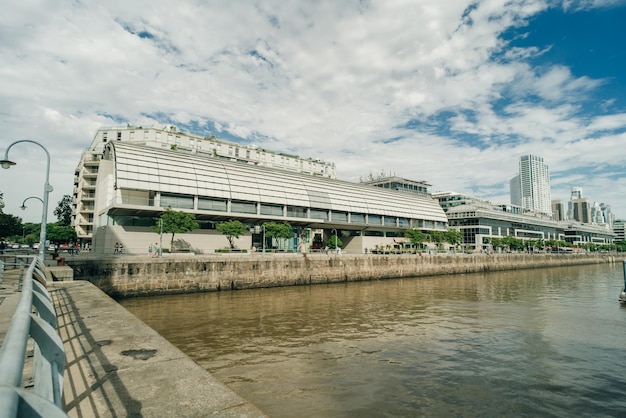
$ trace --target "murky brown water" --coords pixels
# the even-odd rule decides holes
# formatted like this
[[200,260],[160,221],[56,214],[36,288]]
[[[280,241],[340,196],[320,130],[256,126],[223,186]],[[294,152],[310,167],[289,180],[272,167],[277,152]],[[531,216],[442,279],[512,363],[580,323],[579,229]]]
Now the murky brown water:
[[410,279],[158,297],[124,300],[120,303],[212,373],[272,417],[390,417],[439,416],[483,417],[488,416],[621,416],[626,409],[626,310],[616,301],[623,285],[622,263],[613,266],[605,265]]

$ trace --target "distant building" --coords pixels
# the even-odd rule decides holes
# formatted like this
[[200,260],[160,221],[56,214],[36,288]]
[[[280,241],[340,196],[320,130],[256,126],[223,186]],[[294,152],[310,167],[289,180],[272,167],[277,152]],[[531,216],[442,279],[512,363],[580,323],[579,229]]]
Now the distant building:
[[625,223],[626,221],[622,220],[615,220],[613,224],[613,231],[616,237],[615,236],[615,241],[622,241],[626,240],[625,231]]
[[597,204],[598,210],[601,212],[602,216],[601,220],[602,219],[609,229],[612,229],[615,221],[615,216],[612,212],[610,205],[601,202]]
[[418,181],[410,180],[395,176],[390,176],[388,177],[382,177],[365,181],[361,181],[362,184],[393,190],[401,192],[415,194],[425,196],[429,196],[430,194],[429,190],[430,184],[424,181]]
[[565,240],[564,229],[558,222],[548,219],[544,216],[520,213],[524,210],[515,205],[494,205],[487,202],[478,202],[449,208],[447,214],[449,226],[459,229],[463,235],[463,248],[471,250],[491,250],[491,238],[501,238],[509,236],[524,240]]
[[559,200],[553,200],[551,204],[552,208],[552,218],[556,221],[562,221],[566,219],[566,214],[565,207],[563,201]]
[[451,208],[463,205],[467,205],[471,204],[475,202],[485,202],[484,200],[472,197],[455,192],[449,191],[444,192],[437,192],[432,194],[433,199],[437,201],[444,211],[447,212]]
[[552,216],[549,170],[542,157],[531,155],[523,155],[519,161],[519,174],[511,179],[510,184],[510,188],[511,204],[519,206],[525,209],[550,216]]
[[522,204],[521,179],[520,175],[517,175],[510,180],[510,201],[512,205],[520,206],[521,208]]
[[582,199],[583,197],[583,189],[580,187],[572,187],[571,190],[571,195],[570,200]]
[[591,205],[589,199],[585,198],[581,198],[569,201],[569,210],[570,214],[569,219],[585,224],[592,223],[591,209]]

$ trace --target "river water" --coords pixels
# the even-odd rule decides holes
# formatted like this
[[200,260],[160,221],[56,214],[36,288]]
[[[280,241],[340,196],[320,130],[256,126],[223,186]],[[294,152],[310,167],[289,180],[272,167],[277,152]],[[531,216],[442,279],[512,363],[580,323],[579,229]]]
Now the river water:
[[403,417],[426,416],[458,417],[515,416],[569,417],[574,416],[614,417],[626,415],[626,310],[617,300],[624,283],[622,263],[615,264],[460,275],[156,297],[121,300],[123,305],[222,381],[272,417]]

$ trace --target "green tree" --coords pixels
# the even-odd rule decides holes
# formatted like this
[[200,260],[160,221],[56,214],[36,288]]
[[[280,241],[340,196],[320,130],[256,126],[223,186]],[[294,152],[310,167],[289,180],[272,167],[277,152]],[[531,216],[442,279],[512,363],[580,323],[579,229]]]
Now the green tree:
[[450,229],[449,229],[443,233],[443,237],[444,241],[456,247],[456,246],[462,242],[463,238],[463,234],[459,230],[452,228]]
[[72,197],[69,195],[64,195],[62,199],[58,203],[53,213],[57,217],[58,223],[62,226],[70,226],[71,222],[72,212]]
[[337,236],[333,234],[330,237],[327,241],[327,246],[332,250],[337,250],[335,249],[340,248],[344,247],[342,242]]
[[411,243],[415,246],[421,245],[425,238],[424,234],[421,230],[417,229],[410,229],[405,231],[404,236],[406,238],[408,238]]
[[24,223],[23,225],[24,243],[31,245],[39,241],[40,237],[40,228],[41,224],[37,223],[38,224],[32,223]]
[[21,236],[23,232],[22,225],[22,219],[16,216],[8,214],[0,213],[0,239],[3,240],[13,236]]
[[[263,225],[265,232],[265,236],[267,237],[280,239],[282,241],[293,237],[293,232],[292,227],[289,223],[285,222],[280,223],[272,222],[264,222]],[[281,247],[279,243],[279,250]]]
[[234,239],[239,237],[244,234],[247,230],[246,226],[238,220],[228,220],[230,221],[223,222],[217,225],[216,229],[226,236],[229,242],[231,250],[235,248],[234,243]]
[[437,248],[439,248],[441,244],[444,240],[444,233],[441,231],[432,231],[430,234],[430,240],[436,244]]
[[175,211],[168,207],[161,215],[158,222],[157,222],[152,226],[152,230],[156,233],[171,233],[170,247],[170,251],[175,252],[174,243],[174,238],[176,233],[182,234],[199,228],[199,224],[196,222],[194,214],[181,211]]
[[77,236],[76,232],[74,228],[69,226],[60,225],[60,223],[53,223],[47,224],[46,231],[46,239],[52,242],[65,243],[73,242],[76,240]]
[[4,213],[3,212],[3,209],[5,205],[3,201],[3,192],[0,192],[0,214]]

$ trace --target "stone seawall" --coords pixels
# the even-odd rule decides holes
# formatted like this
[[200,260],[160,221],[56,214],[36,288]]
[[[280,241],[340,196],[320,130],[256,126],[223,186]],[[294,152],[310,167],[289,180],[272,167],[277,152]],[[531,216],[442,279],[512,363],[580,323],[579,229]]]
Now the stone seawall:
[[122,256],[105,258],[94,256],[78,257],[67,261],[74,270],[74,279],[90,281],[111,296],[117,298],[169,294],[232,290],[397,278],[506,270],[607,263],[615,262],[615,256],[605,254],[493,254],[382,255],[269,254],[249,255],[174,255],[161,258]]

